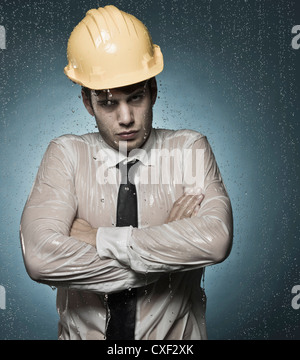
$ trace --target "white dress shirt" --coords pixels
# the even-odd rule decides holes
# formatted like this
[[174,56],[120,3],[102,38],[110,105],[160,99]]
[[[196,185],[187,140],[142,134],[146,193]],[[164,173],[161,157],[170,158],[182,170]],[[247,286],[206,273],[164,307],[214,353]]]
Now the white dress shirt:
[[[81,136],[65,135],[51,141],[43,159],[22,216],[20,233],[25,266],[31,278],[36,281],[57,287],[57,307],[60,318],[59,325],[59,339],[105,339],[107,320],[107,294],[138,287],[135,340],[191,340],[206,339],[205,309],[206,299],[200,284],[204,267],[223,261],[229,254],[232,243],[233,230],[231,205],[212,151],[206,137],[197,132],[189,130],[176,131],[152,129],[150,136],[142,148],[129,154],[129,158],[108,146],[97,132]],[[139,227],[115,228],[117,195],[120,182],[119,171],[116,166],[121,160],[130,161],[132,157],[139,159],[135,180],[137,190]],[[199,191],[199,186],[205,196],[197,216],[165,224],[173,204],[188,188],[190,192]],[[81,218],[90,223],[92,227],[97,228],[97,248],[69,236],[74,218]]]

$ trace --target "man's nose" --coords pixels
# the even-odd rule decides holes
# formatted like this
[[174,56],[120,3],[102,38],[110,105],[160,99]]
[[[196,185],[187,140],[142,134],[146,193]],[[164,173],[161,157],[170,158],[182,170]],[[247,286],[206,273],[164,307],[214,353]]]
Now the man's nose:
[[127,126],[134,122],[134,118],[133,113],[130,107],[127,103],[121,103],[119,104],[118,115],[118,121],[120,125],[124,125]]

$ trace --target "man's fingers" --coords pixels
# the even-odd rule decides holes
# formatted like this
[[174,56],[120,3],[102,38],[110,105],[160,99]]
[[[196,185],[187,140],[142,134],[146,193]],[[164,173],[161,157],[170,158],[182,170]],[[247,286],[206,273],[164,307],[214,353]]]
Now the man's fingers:
[[200,208],[200,205],[204,197],[203,194],[200,194],[196,192],[196,194],[187,193],[183,194],[180,198],[176,200],[170,212],[167,222],[169,222],[186,218],[193,216],[197,214]]
[[90,224],[86,221],[82,219],[78,218],[77,217],[73,223],[73,226],[80,227],[90,227]]
[[185,209],[185,203],[189,200],[191,196],[183,194],[182,196],[175,201],[172,208],[170,212],[169,218],[173,220],[178,219],[178,216],[179,218],[182,211],[184,207]]
[[[192,216],[196,216],[198,213],[200,209],[200,205],[199,204],[197,205],[196,206],[194,209]],[[203,201],[203,198],[202,199]]]
[[73,223],[70,232],[71,237],[79,232],[86,232],[91,230],[91,227],[89,223],[82,219],[76,218]]
[[97,229],[92,228],[90,224],[84,220],[82,219],[75,219],[70,230],[70,236],[75,238],[76,239],[89,244],[95,247],[96,245],[96,237]]
[[191,217],[194,212],[195,208],[199,205],[203,199],[203,195],[188,195],[181,204],[181,206],[179,212],[178,211],[177,216],[180,218],[178,219],[189,217]]

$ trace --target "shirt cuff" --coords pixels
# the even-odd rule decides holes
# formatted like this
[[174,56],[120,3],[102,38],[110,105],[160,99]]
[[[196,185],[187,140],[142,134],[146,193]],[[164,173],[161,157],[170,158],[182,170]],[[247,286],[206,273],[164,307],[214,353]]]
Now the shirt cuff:
[[129,266],[128,248],[128,240],[131,234],[133,227],[129,226],[130,227],[102,227],[98,228],[97,232],[96,241],[96,246],[98,254],[101,259],[115,259],[124,265]]

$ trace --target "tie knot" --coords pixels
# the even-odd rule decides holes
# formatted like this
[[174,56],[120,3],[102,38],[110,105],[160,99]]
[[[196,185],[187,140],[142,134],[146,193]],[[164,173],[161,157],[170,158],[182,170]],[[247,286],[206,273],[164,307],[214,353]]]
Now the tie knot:
[[121,182],[122,184],[126,184],[130,183],[134,184],[134,181],[135,167],[132,166],[136,164],[137,164],[139,160],[136,159],[126,163],[122,162],[119,163],[115,166],[120,170],[121,174]]

